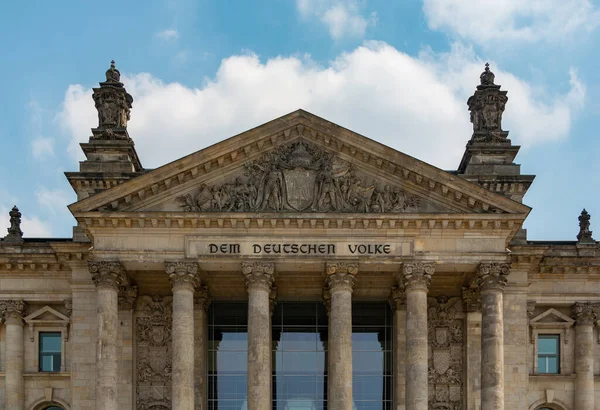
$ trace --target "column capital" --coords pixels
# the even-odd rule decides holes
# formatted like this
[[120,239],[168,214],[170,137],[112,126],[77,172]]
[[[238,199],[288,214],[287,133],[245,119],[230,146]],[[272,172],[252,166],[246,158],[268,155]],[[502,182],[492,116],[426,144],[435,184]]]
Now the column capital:
[[245,278],[245,284],[248,289],[256,287],[260,287],[270,291],[274,280],[275,271],[275,267],[274,263],[264,262],[242,262],[242,272]]
[[134,309],[138,294],[138,290],[137,286],[119,286],[118,301],[118,306],[119,310],[130,310]]
[[119,262],[109,261],[88,261],[88,267],[92,277],[92,279],[97,288],[109,288],[118,291],[119,287],[127,283],[127,279],[123,265]]
[[482,291],[495,290],[503,291],[507,283],[511,267],[510,263],[493,263],[481,262],[477,268],[477,283]]
[[200,277],[198,271],[198,264],[195,262],[187,262],[179,261],[177,262],[169,262],[165,264],[165,270],[168,275],[173,288],[180,287],[185,287],[194,290],[200,285]]
[[401,282],[405,289],[406,290],[422,290],[427,291],[431,282],[432,276],[435,271],[435,262],[404,262],[402,265],[402,271]]
[[406,306],[406,298],[405,289],[401,287],[392,287],[391,293],[388,301],[392,310],[403,310]]
[[596,311],[594,303],[584,302],[576,302],[573,306],[573,317],[576,321],[576,325],[579,326],[593,325],[596,319]]
[[356,276],[358,273],[359,264],[356,262],[328,262],[326,265],[326,282],[329,292],[339,289],[344,289],[351,292],[356,281]]
[[0,310],[4,317],[5,323],[10,324],[16,324],[23,325],[23,316],[25,312],[26,305],[23,300],[7,300],[5,301],[0,301]]
[[462,292],[462,298],[467,312],[481,312],[481,300],[480,289],[476,287],[474,288],[467,287],[463,287]]
[[206,312],[207,312],[212,301],[210,293],[207,286],[203,285],[198,288],[196,292],[196,296],[194,298],[194,302],[195,306],[200,308]]

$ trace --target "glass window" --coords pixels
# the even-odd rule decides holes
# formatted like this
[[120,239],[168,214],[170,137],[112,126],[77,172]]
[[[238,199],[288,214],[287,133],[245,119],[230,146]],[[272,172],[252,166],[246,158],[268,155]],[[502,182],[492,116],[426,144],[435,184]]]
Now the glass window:
[[43,372],[59,372],[61,368],[62,337],[60,332],[39,332],[39,370]]
[[559,335],[538,335],[538,373],[551,374],[559,374]]
[[45,407],[44,410],[63,410],[62,407],[55,406],[51,406],[49,407]]

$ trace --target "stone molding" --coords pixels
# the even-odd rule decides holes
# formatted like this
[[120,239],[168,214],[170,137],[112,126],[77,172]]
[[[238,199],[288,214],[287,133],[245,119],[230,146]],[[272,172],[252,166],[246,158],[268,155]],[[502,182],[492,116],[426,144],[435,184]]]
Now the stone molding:
[[73,304],[72,299],[66,299],[64,300],[64,304],[67,314],[67,316],[70,317],[72,316],[73,308]]
[[25,311],[26,307],[26,303],[22,300],[8,300],[4,301],[0,301],[0,310],[4,318],[5,323],[12,324],[23,325],[23,318]]
[[119,286],[118,302],[118,306],[119,310],[133,310],[136,304],[138,294],[138,290],[137,286]]
[[179,287],[189,288],[194,290],[199,286],[201,281],[198,272],[199,271],[198,264],[194,262],[170,262],[165,264],[165,270],[169,277],[171,283],[174,290]]
[[194,303],[196,308],[199,308],[207,312],[212,302],[212,298],[209,291],[208,286],[204,285],[198,288],[196,292],[196,296],[194,298]]
[[432,276],[435,271],[435,262],[406,262],[402,264],[402,271],[401,282],[406,290],[406,291],[415,290],[422,290],[427,291],[431,282]]
[[337,290],[344,290],[352,292],[354,285],[356,282],[356,275],[358,274],[359,264],[356,262],[330,262],[326,264],[326,281],[327,287],[330,293]]
[[323,301],[323,303],[326,309],[327,314],[329,315],[331,308],[331,292],[327,284],[323,287],[322,295]]
[[398,310],[404,310],[406,307],[406,296],[404,288],[395,286],[396,287],[392,287],[390,296],[388,302],[390,306],[393,311]]
[[527,315],[530,320],[533,318],[534,310],[535,312],[536,302],[534,301],[527,301]]
[[242,272],[245,278],[245,283],[248,290],[256,287],[265,289],[270,292],[274,281],[275,267],[274,263],[266,262],[242,262]]
[[596,319],[596,309],[594,303],[584,302],[576,302],[573,306],[573,319],[575,319],[575,324],[578,326],[589,326],[593,325]]
[[88,264],[89,270],[92,276],[92,279],[97,288],[109,288],[118,291],[120,286],[126,285],[127,279],[123,265],[119,262],[101,261],[89,261]]
[[508,263],[480,263],[477,269],[477,283],[481,290],[481,291],[496,290],[503,291],[507,283],[511,265]]
[[472,313],[473,312],[481,312],[482,308],[480,290],[479,288],[463,287],[462,292],[462,298],[465,308],[466,312]]
[[277,287],[273,284],[269,295],[269,312],[271,317],[277,304],[277,300],[278,292]]

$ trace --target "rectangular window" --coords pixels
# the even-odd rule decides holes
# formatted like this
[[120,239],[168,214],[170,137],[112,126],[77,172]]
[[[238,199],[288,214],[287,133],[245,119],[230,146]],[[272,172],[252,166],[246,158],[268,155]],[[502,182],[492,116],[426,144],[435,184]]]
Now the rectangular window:
[[538,373],[543,374],[558,374],[560,370],[559,367],[559,335],[538,335]]
[[62,337],[60,332],[39,332],[39,367],[41,372],[59,372],[61,368],[61,359]]

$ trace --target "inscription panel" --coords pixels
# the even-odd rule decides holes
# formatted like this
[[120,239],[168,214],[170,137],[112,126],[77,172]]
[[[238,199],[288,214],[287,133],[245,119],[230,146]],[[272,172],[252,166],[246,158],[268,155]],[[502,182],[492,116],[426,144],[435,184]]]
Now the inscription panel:
[[275,258],[280,257],[284,258],[295,257],[357,257],[390,258],[411,256],[413,252],[413,243],[412,239],[363,238],[355,240],[329,238],[329,239],[283,237],[279,238],[249,237],[242,238],[238,237],[186,237],[186,257],[192,258],[197,257],[244,257],[255,256]]

